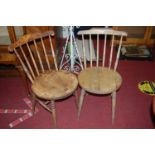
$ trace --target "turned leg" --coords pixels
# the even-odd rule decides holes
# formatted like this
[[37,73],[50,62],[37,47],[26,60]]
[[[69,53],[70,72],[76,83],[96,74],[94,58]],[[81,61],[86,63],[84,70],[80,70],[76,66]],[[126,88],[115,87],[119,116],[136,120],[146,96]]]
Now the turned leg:
[[115,117],[115,113],[116,101],[116,92],[113,92],[112,95],[112,125],[114,122]]
[[54,128],[56,128],[56,112],[55,101],[51,101],[50,106],[52,114],[52,116],[54,124]]
[[85,94],[86,93],[84,89],[81,89],[81,92],[78,105],[78,120],[79,120],[81,109],[82,107]]

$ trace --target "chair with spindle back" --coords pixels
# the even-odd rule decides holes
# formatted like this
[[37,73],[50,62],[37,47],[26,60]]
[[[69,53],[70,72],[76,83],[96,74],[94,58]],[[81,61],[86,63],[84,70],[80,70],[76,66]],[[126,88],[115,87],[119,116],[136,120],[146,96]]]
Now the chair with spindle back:
[[[116,96],[116,92],[120,87],[122,82],[122,78],[120,74],[116,71],[118,64],[120,52],[121,47],[123,38],[127,36],[127,32],[118,31],[108,28],[91,28],[93,29],[86,30],[82,30],[78,32],[78,36],[82,36],[82,43],[81,41],[83,52],[83,59],[82,57],[83,63],[83,70],[79,73],[78,78],[79,84],[81,88],[81,92],[78,105],[78,119],[80,116],[80,114],[83,103],[84,97],[86,93],[87,92],[95,94],[105,95],[106,94],[111,94],[112,98],[112,124],[114,121],[115,116]],[[85,40],[88,39],[89,41],[90,63],[86,59]],[[92,58],[92,47],[93,49],[92,42],[95,48],[96,46],[96,59],[95,62]],[[114,53],[115,49],[114,46],[117,40],[118,43],[119,41],[118,51]]]
[[52,31],[47,31],[49,32],[40,33],[28,34],[22,37],[17,41],[9,46],[9,51],[14,51],[26,74],[31,83],[31,90],[33,102],[33,113],[35,110],[36,101],[41,104],[44,108],[52,113],[53,121],[54,123],[54,127],[56,127],[56,113],[55,100],[63,99],[73,94],[77,87],[78,83],[78,81],[75,75],[69,72],[62,70],[58,70],[57,62],[52,42],[52,36],[54,36],[54,32]]

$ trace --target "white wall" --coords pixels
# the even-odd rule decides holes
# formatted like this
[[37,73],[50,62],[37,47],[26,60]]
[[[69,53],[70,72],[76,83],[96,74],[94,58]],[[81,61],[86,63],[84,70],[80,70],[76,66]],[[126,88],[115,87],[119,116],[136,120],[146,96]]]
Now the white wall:
[[57,37],[62,38],[67,38],[68,34],[68,26],[59,26],[57,30]]

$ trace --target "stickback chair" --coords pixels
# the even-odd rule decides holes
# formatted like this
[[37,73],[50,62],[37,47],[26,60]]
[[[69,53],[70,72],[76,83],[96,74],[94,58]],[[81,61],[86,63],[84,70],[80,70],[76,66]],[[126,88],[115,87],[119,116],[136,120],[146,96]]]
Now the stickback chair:
[[[120,74],[116,71],[118,64],[120,52],[121,47],[123,38],[127,36],[127,32],[118,31],[108,28],[91,28],[93,29],[86,30],[82,30],[78,32],[78,36],[82,36],[82,43],[81,41],[83,52],[83,56],[82,60],[84,65],[83,70],[79,73],[78,78],[79,84],[81,88],[81,92],[78,105],[78,119],[80,116],[80,114],[83,103],[84,97],[86,93],[87,92],[95,94],[105,95],[106,94],[111,94],[112,98],[112,124],[114,121],[115,116],[116,96],[116,92],[120,87],[122,82],[122,78]],[[90,62],[86,61],[85,44],[85,40],[88,39],[89,41]],[[95,44],[96,46],[96,59],[95,62],[92,58],[92,52],[93,44],[95,48]],[[116,43],[116,37],[119,42],[117,53],[114,53],[114,43]]]
[[[44,108],[52,113],[53,120],[54,124],[54,127],[56,127],[56,113],[55,100],[63,99],[73,94],[77,87],[78,83],[78,81],[75,75],[69,72],[62,70],[58,70],[58,67],[56,58],[52,42],[52,36],[54,36],[54,32],[52,31],[47,31],[49,32],[39,33],[29,34],[25,35],[22,37],[17,41],[9,46],[9,51],[14,51],[26,74],[31,84],[31,90],[33,105],[33,113],[36,105],[36,101],[41,104]],[[51,65],[54,64],[54,66]]]

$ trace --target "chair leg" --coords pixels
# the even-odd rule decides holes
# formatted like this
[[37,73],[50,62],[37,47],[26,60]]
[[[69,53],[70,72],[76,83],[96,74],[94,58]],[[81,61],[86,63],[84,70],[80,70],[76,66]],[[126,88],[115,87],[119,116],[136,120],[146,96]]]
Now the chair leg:
[[115,113],[116,101],[116,92],[113,92],[112,95],[112,125],[114,122],[115,117]]
[[51,101],[50,105],[51,107],[52,116],[54,124],[54,128],[56,128],[57,124],[56,126],[56,112],[55,101]]
[[76,106],[78,110],[78,93],[77,89],[74,93]]
[[34,94],[32,94],[32,110],[33,116],[35,113],[36,102],[36,98]]
[[83,103],[84,98],[86,91],[83,89],[81,89],[81,92],[78,105],[78,121],[79,119],[81,110]]

